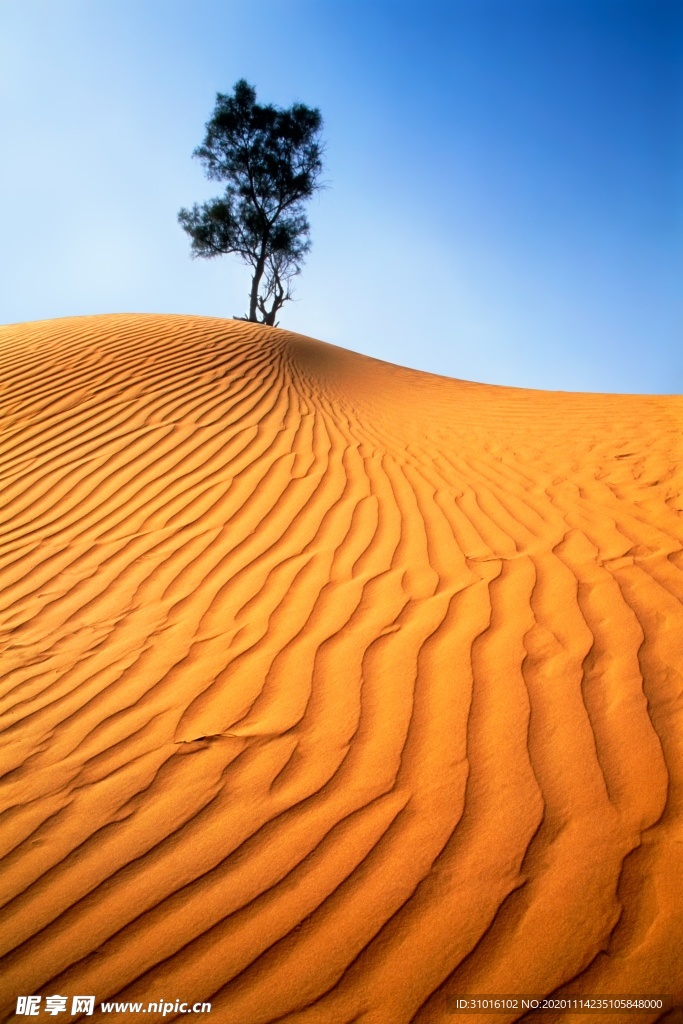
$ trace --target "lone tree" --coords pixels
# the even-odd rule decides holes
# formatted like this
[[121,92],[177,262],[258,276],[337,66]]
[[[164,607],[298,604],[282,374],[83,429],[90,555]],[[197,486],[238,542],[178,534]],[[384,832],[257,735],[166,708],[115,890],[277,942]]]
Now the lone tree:
[[231,95],[218,93],[212,118],[206,125],[205,142],[192,153],[203,162],[208,179],[227,182],[223,196],[178,212],[178,220],[191,239],[193,257],[211,257],[234,253],[253,268],[249,313],[242,319],[274,326],[276,315],[286,300],[291,299],[291,280],[300,273],[304,257],[310,248],[309,224],[303,212],[304,202],[324,186],[317,181],[322,170],[321,112],[296,102],[289,110],[256,104],[256,90],[242,78],[236,84]]

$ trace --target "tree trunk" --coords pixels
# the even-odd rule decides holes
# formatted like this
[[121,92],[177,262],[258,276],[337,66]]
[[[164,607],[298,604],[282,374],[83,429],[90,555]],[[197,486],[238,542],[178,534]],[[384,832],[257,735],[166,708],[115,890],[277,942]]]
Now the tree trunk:
[[265,234],[262,239],[261,250],[254,271],[250,296],[249,322],[259,322],[257,314],[258,304],[258,293],[260,282],[264,272],[266,260],[267,242],[268,238]]
[[275,277],[273,302],[270,311],[265,311],[265,305],[261,305],[265,316],[263,322],[269,326],[275,326],[275,318],[279,310],[284,303],[285,299],[284,289],[276,272]]
[[265,260],[259,259],[256,266],[252,280],[252,284],[250,298],[249,321],[254,322],[259,322],[257,314],[258,290],[264,270]]

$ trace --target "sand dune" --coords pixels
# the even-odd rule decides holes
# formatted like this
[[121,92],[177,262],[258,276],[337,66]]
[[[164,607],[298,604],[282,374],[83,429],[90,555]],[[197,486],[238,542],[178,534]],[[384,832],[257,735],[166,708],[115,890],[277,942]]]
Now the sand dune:
[[[683,994],[683,398],[541,393],[481,385],[410,371],[280,330],[194,316],[76,317],[0,328],[0,761],[3,772],[0,824],[0,989],[4,1019],[13,1019],[18,994],[95,994],[98,1001],[209,1000],[220,1024],[391,1024],[519,1020],[522,1012],[451,1015],[455,995],[514,994]],[[555,1013],[536,1020],[679,1020],[656,1011],[637,1016]]]

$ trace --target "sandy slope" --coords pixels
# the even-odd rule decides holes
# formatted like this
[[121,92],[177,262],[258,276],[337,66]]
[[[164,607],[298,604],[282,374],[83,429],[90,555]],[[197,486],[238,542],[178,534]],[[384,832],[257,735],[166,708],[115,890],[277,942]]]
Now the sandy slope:
[[[171,316],[102,316],[0,327],[0,761],[2,766],[0,980],[4,1013],[11,1017],[18,994],[95,994],[98,998],[212,1000],[211,1020],[233,1024],[392,1024],[516,1020],[520,1014],[451,1016],[446,995],[522,993],[683,993],[683,400],[679,398],[557,394],[483,386],[409,371],[296,335],[231,321]],[[578,1021],[656,1020],[650,1015],[583,1016]]]

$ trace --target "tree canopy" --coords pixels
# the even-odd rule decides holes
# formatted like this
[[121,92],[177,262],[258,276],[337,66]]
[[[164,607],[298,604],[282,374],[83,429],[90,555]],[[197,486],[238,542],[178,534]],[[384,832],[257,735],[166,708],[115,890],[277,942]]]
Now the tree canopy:
[[280,307],[291,298],[291,280],[300,273],[304,258],[310,249],[309,224],[304,212],[304,202],[323,187],[318,181],[322,171],[321,112],[297,102],[287,109],[257,104],[255,88],[241,78],[229,95],[218,93],[213,115],[206,125],[205,141],[192,154],[202,162],[208,179],[227,183],[221,196],[179,212],[178,221],[191,238],[192,256],[209,258],[234,253],[253,268],[248,315],[241,318],[273,326]]

